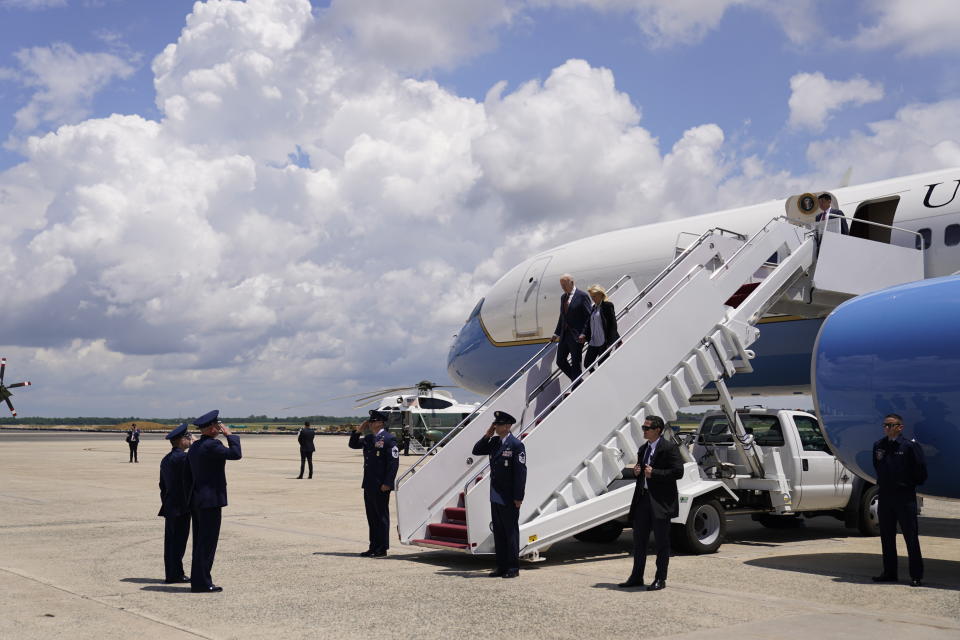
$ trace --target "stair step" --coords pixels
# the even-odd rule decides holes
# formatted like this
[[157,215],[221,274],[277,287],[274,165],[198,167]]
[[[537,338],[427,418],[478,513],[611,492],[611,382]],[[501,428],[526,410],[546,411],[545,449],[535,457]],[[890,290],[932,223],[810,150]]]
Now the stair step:
[[441,549],[446,549],[468,551],[470,546],[465,543],[460,543],[429,539],[415,539],[410,542],[415,545],[420,546]]
[[427,526],[427,534],[429,538],[449,539],[453,540],[466,542],[467,538],[467,529],[466,525],[450,523],[434,523]]
[[725,303],[728,306],[736,308],[761,284],[759,283],[748,283],[741,286],[734,295],[729,298]]
[[444,509],[445,523],[452,524],[466,525],[466,509],[463,507],[448,507]]

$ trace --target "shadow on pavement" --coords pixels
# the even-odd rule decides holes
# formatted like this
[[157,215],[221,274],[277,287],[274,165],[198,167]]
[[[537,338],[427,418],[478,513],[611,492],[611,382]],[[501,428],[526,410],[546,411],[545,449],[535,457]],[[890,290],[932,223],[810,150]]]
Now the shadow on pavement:
[[123,582],[139,584],[164,584],[166,580],[155,578],[124,578],[119,581]]
[[184,584],[182,585],[151,585],[142,587],[141,590],[146,591],[176,593],[191,593],[191,588],[189,584]]
[[946,538],[960,539],[960,520],[952,518],[925,517],[921,515],[919,519],[919,532],[921,536],[930,536]]
[[[816,553],[762,558],[746,561],[746,565],[812,574],[834,576],[834,581],[841,582],[874,585],[870,577],[880,573],[881,565],[881,557],[878,549],[877,554],[859,553]],[[960,591],[960,561],[924,558],[924,588],[933,588]],[[900,556],[899,564],[900,585],[907,586],[909,574],[906,557]],[[895,585],[884,584],[875,586],[882,588]]]

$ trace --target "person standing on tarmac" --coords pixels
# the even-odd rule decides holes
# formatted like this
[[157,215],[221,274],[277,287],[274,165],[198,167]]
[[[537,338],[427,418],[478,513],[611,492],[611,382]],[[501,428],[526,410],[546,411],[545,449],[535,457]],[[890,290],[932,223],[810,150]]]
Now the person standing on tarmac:
[[525,450],[523,443],[511,433],[511,426],[517,422],[514,417],[504,411],[494,411],[494,420],[483,436],[473,447],[472,455],[489,455],[491,475],[490,492],[492,527],[494,536],[497,568],[488,577],[516,578],[519,574],[519,511],[524,497],[527,472]]
[[[221,526],[222,507],[227,506],[227,485],[225,475],[225,464],[227,460],[240,460],[242,455],[239,437],[231,433],[229,428],[218,420],[219,410],[213,410],[194,421],[194,425],[200,428],[203,437],[189,448],[187,456],[193,483],[190,503],[192,511],[193,535],[191,578],[191,591],[195,593],[206,593],[221,592],[223,588],[213,584],[211,574]],[[227,438],[228,446],[224,446],[216,437],[221,433]]]
[[389,501],[390,493],[393,489],[399,465],[399,451],[396,438],[384,428],[387,416],[378,410],[369,410],[369,419],[363,422],[358,429],[351,432],[348,446],[353,449],[362,449],[364,461],[362,487],[364,491],[364,501],[368,525],[369,549],[358,554],[363,557],[385,557],[389,546]]
[[129,447],[130,456],[129,463],[138,463],[138,449],[141,433],[140,429],[137,427],[136,423],[132,423],[131,428],[126,433],[126,441]]
[[304,426],[298,434],[298,440],[301,458],[300,465],[300,472],[297,479],[303,479],[305,463],[307,463],[309,468],[309,474],[308,479],[312,479],[313,473],[313,454],[316,450],[314,442],[315,430],[311,428],[309,421],[305,421]]
[[185,575],[182,563],[190,531],[191,515],[189,500],[189,491],[191,484],[191,476],[186,451],[194,439],[187,431],[188,425],[183,422],[164,437],[171,442],[172,450],[161,460],[159,485],[162,505],[158,515],[165,518],[164,553],[165,583],[174,583],[189,582],[190,578]]
[[918,511],[916,488],[927,480],[927,470],[923,452],[919,444],[902,436],[904,425],[901,415],[891,413],[884,417],[882,425],[885,435],[874,444],[872,457],[878,486],[878,514],[882,549],[883,569],[881,574],[872,578],[874,582],[896,582],[898,578],[898,562],[896,546],[896,530],[899,523],[908,553],[911,586],[917,587],[922,586],[923,564],[918,534]]

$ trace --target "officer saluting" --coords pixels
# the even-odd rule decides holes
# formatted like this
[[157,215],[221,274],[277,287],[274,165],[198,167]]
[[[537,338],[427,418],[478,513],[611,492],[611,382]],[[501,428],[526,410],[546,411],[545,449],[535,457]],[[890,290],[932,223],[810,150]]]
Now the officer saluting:
[[493,422],[484,435],[473,447],[473,455],[489,455],[491,474],[490,493],[492,522],[496,553],[497,569],[488,575],[494,577],[513,578],[519,576],[519,512],[524,496],[527,471],[526,466],[525,448],[522,442],[511,433],[511,426],[517,422],[514,417],[504,411],[495,411]]
[[[358,555],[365,557],[385,557],[389,546],[389,497],[394,485],[399,463],[399,451],[396,438],[385,429],[386,414],[375,410],[370,410],[368,420],[361,424],[359,429],[351,432],[348,446],[353,449],[363,449],[364,462],[362,487],[364,491],[364,501],[369,531],[369,549]],[[369,433],[362,435],[368,429]]]
[[923,452],[919,444],[902,436],[903,420],[900,415],[892,413],[885,416],[882,424],[885,435],[873,445],[873,464],[875,469],[878,488],[878,511],[883,561],[883,572],[872,579],[876,582],[896,582],[898,578],[896,542],[896,528],[899,523],[908,552],[911,586],[922,587],[923,565],[918,535],[917,501],[916,488],[927,480],[927,471]]
[[[201,429],[202,438],[190,447],[187,455],[193,482],[190,505],[192,510],[193,526],[193,537],[191,579],[191,591],[197,593],[220,592],[222,588],[213,584],[211,574],[221,526],[221,508],[228,505],[224,463],[228,460],[238,460],[242,457],[239,437],[231,433],[228,427],[218,421],[218,409],[201,416],[192,423]],[[224,446],[216,437],[222,433],[226,438],[229,446]]]
[[192,436],[187,432],[188,424],[182,423],[164,437],[171,442],[172,450],[161,460],[159,485],[162,505],[158,515],[165,518],[164,555],[165,583],[189,582],[190,578],[185,575],[182,562],[190,530],[191,513],[189,502],[189,491],[191,483],[191,476],[186,451],[192,441]]

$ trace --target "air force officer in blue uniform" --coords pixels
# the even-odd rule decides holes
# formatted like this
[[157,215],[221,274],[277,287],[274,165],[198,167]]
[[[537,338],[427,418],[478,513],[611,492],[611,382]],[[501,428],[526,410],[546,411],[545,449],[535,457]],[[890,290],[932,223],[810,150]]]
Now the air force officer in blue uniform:
[[489,455],[491,475],[490,492],[492,524],[495,544],[497,569],[488,576],[493,577],[513,578],[519,576],[519,512],[524,496],[527,471],[524,444],[511,433],[511,426],[516,423],[515,418],[506,412],[495,411],[493,422],[484,435],[473,447],[472,455]]
[[[191,504],[193,523],[193,538],[191,578],[191,591],[199,593],[220,592],[223,588],[213,584],[211,573],[220,531],[222,507],[227,506],[227,485],[225,475],[225,464],[227,460],[238,460],[242,457],[239,437],[231,433],[228,427],[218,421],[218,410],[214,410],[195,420],[193,424],[200,428],[202,437],[190,447],[187,455],[193,482],[191,497]],[[224,446],[216,437],[222,433],[226,438],[228,445]]]
[[159,484],[162,505],[158,515],[165,518],[164,555],[165,583],[189,582],[190,578],[185,575],[182,562],[190,530],[191,516],[189,497],[191,477],[186,450],[192,442],[192,437],[187,431],[188,425],[183,422],[164,437],[171,442],[172,450],[161,460]]
[[[358,555],[365,557],[385,557],[389,546],[389,501],[390,493],[393,489],[399,464],[399,451],[396,438],[384,428],[387,414],[371,409],[369,419],[361,425],[359,431],[355,430],[350,434],[349,447],[353,449],[362,449],[364,461],[362,487],[364,491],[364,501],[369,531],[369,548]],[[368,429],[369,433],[362,435]]]
[[592,303],[587,293],[576,288],[573,276],[566,274],[560,277],[560,283],[564,293],[561,298],[561,309],[554,335],[551,340],[558,343],[557,354],[557,365],[567,376],[572,381],[581,375],[582,369],[583,344],[579,341],[579,337],[584,331],[590,316]]

